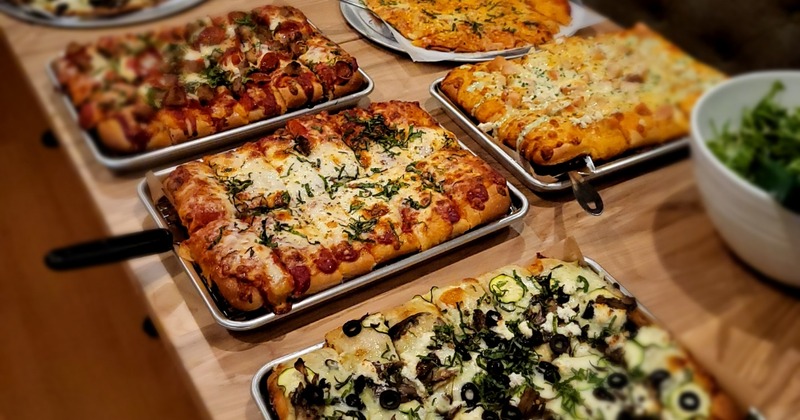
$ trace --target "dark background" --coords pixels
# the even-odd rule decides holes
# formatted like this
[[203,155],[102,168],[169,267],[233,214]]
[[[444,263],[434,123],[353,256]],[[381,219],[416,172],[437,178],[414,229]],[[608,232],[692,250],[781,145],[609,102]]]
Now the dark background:
[[637,22],[643,22],[697,58],[731,75],[754,70],[800,68],[800,0],[584,0],[584,4],[626,28]]

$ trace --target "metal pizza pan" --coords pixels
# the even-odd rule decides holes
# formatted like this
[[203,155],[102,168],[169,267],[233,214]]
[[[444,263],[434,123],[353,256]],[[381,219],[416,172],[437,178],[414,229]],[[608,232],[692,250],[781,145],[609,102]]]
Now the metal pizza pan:
[[[440,88],[443,77],[434,81],[430,87],[430,93],[440,104],[445,112],[478,143],[496,159],[511,173],[532,190],[538,192],[548,192],[563,191],[571,188],[572,184],[566,173],[557,176],[537,174],[528,161],[515,150],[497,141],[479,128],[476,122],[457,105],[451,101]],[[620,171],[679,151],[688,149],[689,137],[684,137],[658,145],[633,151],[621,157],[599,164],[593,164],[579,172],[585,180],[597,179]]]
[[161,19],[197,6],[206,0],[167,0],[155,6],[139,10],[112,16],[90,17],[60,16],[38,11],[22,6],[17,6],[4,1],[0,0],[0,11],[15,18],[29,23],[47,26],[70,29],[93,29],[126,26]]
[[[521,221],[529,209],[529,204],[524,194],[507,181],[511,202],[511,206],[507,214],[499,219],[486,224],[424,251],[406,256],[379,266],[372,271],[363,275],[343,282],[331,288],[307,297],[293,304],[292,308],[287,314],[277,315],[265,309],[249,312],[240,311],[230,307],[219,292],[215,290],[216,286],[202,275],[200,269],[192,262],[178,256],[176,245],[174,252],[179,262],[203,300],[215,321],[226,329],[237,331],[246,331],[277,322],[368,285],[375,283],[396,273],[423,262],[428,261],[439,255]],[[152,191],[147,179],[143,179],[137,187],[138,195],[158,227],[163,229],[170,227],[170,222],[165,217],[163,211],[159,211],[159,201],[164,195],[162,191]],[[154,173],[156,179],[162,180],[178,166],[174,166]]]
[[[220,149],[243,141],[254,136],[282,126],[286,121],[303,115],[327,111],[333,111],[355,105],[363,99],[367,98],[374,88],[374,82],[360,67],[358,71],[365,80],[364,86],[359,91],[331,100],[319,103],[312,106],[295,110],[282,115],[262,120],[210,135],[163,148],[132,155],[116,155],[105,148],[97,138],[87,131],[79,128],[82,137],[96,160],[109,169],[115,172],[129,172],[159,167],[170,163],[189,159],[211,151]],[[60,93],[65,106],[72,120],[78,126],[78,113],[67,94]],[[54,59],[46,68],[49,77],[56,89],[61,89],[54,70]]]
[[[274,369],[280,364],[292,360],[319,349],[324,346],[324,341],[311,346],[307,347],[270,361],[261,367],[255,374],[251,382],[251,394],[255,402],[265,419],[270,420],[278,420],[268,395],[267,386],[267,379]],[[590,269],[607,281],[610,286],[614,287],[618,287],[621,292],[630,297],[635,298],[627,289],[612,276],[598,263],[594,260],[584,256],[583,260]],[[746,420],[766,420],[762,415],[755,407],[750,407]],[[657,324],[657,320],[651,312],[640,304],[637,299],[637,309],[641,310],[644,314]]]

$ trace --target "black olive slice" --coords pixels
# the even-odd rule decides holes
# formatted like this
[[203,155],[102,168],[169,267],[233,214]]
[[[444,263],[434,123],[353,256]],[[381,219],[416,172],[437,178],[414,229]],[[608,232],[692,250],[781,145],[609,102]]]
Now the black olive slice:
[[359,375],[354,381],[354,391],[357,395],[362,393],[366,385],[366,379],[363,375]]
[[615,398],[611,392],[607,389],[603,387],[598,387],[593,390],[593,396],[597,399],[603,401],[607,401],[611,402],[615,401]]
[[549,340],[549,346],[555,357],[568,351],[570,347],[570,343],[569,338],[561,334],[556,334]]
[[398,408],[401,402],[401,396],[399,392],[393,389],[387,389],[380,393],[379,399],[381,407],[388,410],[393,410]]
[[697,410],[700,406],[700,398],[695,392],[691,391],[683,391],[679,396],[678,402],[681,408],[686,411],[693,411]]
[[367,420],[365,416],[361,412],[353,410],[345,412],[345,415],[352,418],[356,420]]
[[656,390],[660,389],[661,384],[665,381],[670,378],[670,373],[663,369],[659,369],[654,371],[648,376],[648,380],[654,389],[655,388]]
[[305,406],[316,406],[324,404],[324,391],[318,386],[308,383],[301,391],[301,401],[303,401]]
[[590,300],[587,305],[581,317],[583,319],[589,320],[594,318],[594,301]]
[[346,322],[343,326],[343,331],[345,335],[349,337],[353,337],[359,334],[362,328],[360,320],[351,320]]
[[483,337],[485,342],[489,348],[496,348],[505,340],[499,335],[491,332],[487,332]]
[[556,291],[556,302],[560,305],[566,304],[569,300],[571,296],[563,292],[563,287],[562,287],[557,290]]
[[345,398],[345,403],[349,406],[359,409],[365,408],[365,406],[363,402],[359,396],[355,394],[348,394]]
[[496,413],[488,411],[484,411],[482,414],[481,419],[484,420],[500,420],[500,418]]
[[503,375],[504,371],[504,367],[501,361],[495,360],[490,360],[487,364],[486,369],[489,374],[494,377],[498,376]]
[[471,382],[468,382],[462,386],[461,391],[461,397],[465,402],[468,407],[474,407],[480,400],[479,390],[476,385]]
[[498,311],[491,310],[487,312],[486,317],[486,325],[489,327],[494,327],[498,325],[498,323],[501,319],[501,315]]
[[620,373],[612,373],[607,379],[608,384],[611,388],[618,389],[625,387],[628,383],[628,378],[624,374]]
[[502,408],[500,417],[504,420],[514,420],[523,418],[521,411],[515,406],[511,405],[506,405]]
[[560,373],[558,372],[558,368],[554,365],[548,362],[544,361],[540,361],[538,365],[538,369],[543,375],[545,380],[550,383],[554,383],[560,381]]
[[54,11],[57,16],[60,16],[66,13],[69,8],[68,4],[61,3],[56,6],[56,7]]
[[527,337],[523,339],[523,343],[527,346],[532,347],[538,346],[544,343],[544,338],[541,332],[537,330],[532,330],[531,337]]

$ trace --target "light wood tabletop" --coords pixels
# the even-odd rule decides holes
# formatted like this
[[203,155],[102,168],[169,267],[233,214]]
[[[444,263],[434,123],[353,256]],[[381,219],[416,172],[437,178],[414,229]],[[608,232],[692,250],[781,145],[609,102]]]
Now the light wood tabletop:
[[[530,262],[537,252],[571,235],[577,239],[584,253],[601,264],[671,331],[743,406],[756,406],[770,419],[793,418],[800,410],[800,293],[772,284],[743,265],[724,245],[704,212],[686,153],[596,183],[607,206],[601,217],[586,215],[569,195],[539,197],[511,179],[527,195],[532,207],[523,222],[462,247],[315,310],[249,333],[229,332],[216,324],[173,253],[143,258],[126,263],[133,281],[141,288],[153,318],[202,405],[212,418],[260,418],[260,414],[250,394],[250,384],[254,373],[269,360],[322,341],[324,333],[349,319],[402,303],[415,294],[506,264]],[[161,21],[119,29],[67,30],[34,26],[0,15],[0,24],[39,101],[101,213],[109,233],[120,234],[155,227],[135,192],[143,174],[115,175],[95,161],[45,73],[45,65],[72,41],[89,42],[102,35],[137,31],[185,22],[197,17],[263,5],[265,1],[217,0]],[[418,101],[473,150],[498,167],[501,167],[442,112],[427,91],[432,81],[446,73],[454,64],[418,64],[363,39],[345,23],[335,0],[297,0],[289,3],[303,11],[327,35],[357,57],[360,65],[376,82],[371,101],[395,99]],[[580,34],[585,35],[615,27],[605,22]]]

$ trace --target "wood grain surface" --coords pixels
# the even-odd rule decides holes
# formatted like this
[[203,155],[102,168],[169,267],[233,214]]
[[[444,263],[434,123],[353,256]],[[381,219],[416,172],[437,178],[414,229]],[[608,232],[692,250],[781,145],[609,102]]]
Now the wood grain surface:
[[[128,263],[135,280],[140,284],[154,318],[167,341],[174,347],[177,364],[186,372],[212,418],[232,419],[261,417],[249,392],[251,377],[260,366],[274,358],[321,341],[326,331],[354,317],[402,303],[413,295],[504,264],[528,262],[537,252],[571,235],[578,239],[585,254],[599,262],[640,300],[698,358],[743,405],[755,405],[770,419],[793,418],[800,410],[800,302],[798,292],[779,287],[749,270],[726,249],[704,212],[686,155],[679,155],[618,175],[599,184],[607,208],[601,217],[588,216],[569,196],[541,196],[525,191],[533,207],[523,223],[463,247],[323,307],[254,332],[232,333],[216,325],[173,254],[139,259]],[[0,25],[7,34],[37,96],[96,203],[110,233],[124,233],[154,226],[134,193],[141,174],[116,176],[93,161],[42,69],[70,41],[90,41],[104,34],[133,31],[186,21],[199,16],[263,5],[264,1],[227,1],[217,0],[162,22],[114,30],[78,31],[37,28],[0,16]],[[371,101],[395,99],[418,101],[488,162],[497,163],[446,117],[428,93],[430,83],[451,68],[453,64],[414,64],[405,56],[385,50],[359,37],[343,20],[336,1],[301,0],[290,3],[304,11],[322,31],[358,58],[360,64],[377,83]],[[614,27],[606,23],[580,33],[586,35]]]
[[105,229],[84,185],[76,174],[62,147],[45,147],[40,138],[49,125],[11,57],[5,38],[0,35],[0,73],[4,77],[0,99],[0,127],[4,128],[0,142],[0,155],[7,159],[0,167],[0,178],[9,181],[0,199],[0,248],[0,338],[0,420],[101,419],[131,420],[151,418],[200,418],[204,413],[195,402],[185,374],[174,363],[170,351],[161,340],[147,336],[141,327],[148,313],[140,288],[132,280],[122,265],[118,264],[71,272],[52,272],[44,266],[43,255],[58,244],[104,236]]

